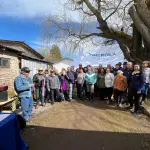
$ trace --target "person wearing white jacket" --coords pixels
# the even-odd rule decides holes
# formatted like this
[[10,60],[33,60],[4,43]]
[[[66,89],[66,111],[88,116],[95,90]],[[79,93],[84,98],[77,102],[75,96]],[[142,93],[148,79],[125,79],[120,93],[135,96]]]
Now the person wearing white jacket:
[[109,105],[113,92],[114,78],[114,74],[110,72],[110,69],[108,68],[106,69],[105,82],[106,90],[106,94],[108,98],[107,104],[108,103]]

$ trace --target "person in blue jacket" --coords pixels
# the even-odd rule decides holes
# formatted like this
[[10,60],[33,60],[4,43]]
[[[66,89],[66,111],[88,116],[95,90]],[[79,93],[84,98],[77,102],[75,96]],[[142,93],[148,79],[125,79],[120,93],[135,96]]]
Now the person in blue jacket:
[[88,68],[88,70],[86,74],[85,73],[85,78],[87,89],[87,94],[89,101],[91,101],[92,102],[94,98],[94,86],[97,80],[97,75],[94,71],[93,73],[91,66],[88,66],[87,70]]
[[23,116],[24,118],[27,122],[30,121],[30,117],[32,116],[33,104],[32,89],[33,87],[34,89],[34,84],[32,84],[32,81],[30,77],[29,78],[30,70],[28,67],[23,67],[21,70],[21,74],[17,77],[16,78],[14,82],[14,86],[16,91],[17,92],[19,97],[21,101],[21,107],[23,112]]
[[141,71],[140,70],[140,65],[136,64],[134,66],[134,70],[131,76],[131,80],[130,85],[131,83],[129,90],[128,96],[130,103],[131,101],[130,106],[134,107],[133,106],[133,97],[134,99],[134,104],[135,106],[133,111],[131,112],[134,113],[138,113],[140,105],[140,100],[142,89],[144,82],[143,75]]

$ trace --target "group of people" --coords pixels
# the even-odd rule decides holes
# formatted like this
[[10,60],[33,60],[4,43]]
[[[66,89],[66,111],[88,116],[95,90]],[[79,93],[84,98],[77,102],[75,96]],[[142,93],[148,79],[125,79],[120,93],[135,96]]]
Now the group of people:
[[[24,117],[27,122],[32,114],[33,104],[32,93],[36,94],[35,98],[36,100],[36,110],[40,104],[44,107],[47,102],[50,102],[53,106],[55,100],[62,101],[67,101],[71,102],[73,98],[76,99],[84,100],[88,99],[90,102],[94,102],[94,97],[99,97],[100,100],[106,100],[107,104],[111,102],[113,98],[117,107],[122,107],[123,103],[129,104],[129,109],[131,109],[133,113],[138,113],[140,107],[140,103],[144,102],[147,96],[148,91],[150,83],[150,70],[148,61],[144,61],[142,65],[136,64],[131,63],[133,62],[124,62],[123,65],[120,62],[113,67],[109,64],[105,68],[100,64],[98,68],[94,68],[90,65],[83,67],[81,63],[75,71],[74,65],[66,69],[64,67],[60,72],[56,69],[49,71],[48,69],[44,70],[41,68],[39,69],[37,74],[34,75],[33,80],[29,77],[30,69],[26,67],[21,69],[21,73],[15,80],[15,88],[21,100],[21,104],[23,111]],[[75,88],[77,92],[76,97],[73,97],[73,92],[74,94]]]

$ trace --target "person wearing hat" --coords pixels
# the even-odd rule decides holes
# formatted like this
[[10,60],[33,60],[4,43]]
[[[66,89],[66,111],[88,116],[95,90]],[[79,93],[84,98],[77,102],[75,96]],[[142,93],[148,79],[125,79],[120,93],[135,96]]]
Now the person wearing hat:
[[127,66],[127,62],[124,62],[123,65],[123,71],[126,70]]
[[119,70],[117,73],[117,75],[114,80],[114,98],[117,106],[122,107],[122,102],[121,104],[122,100],[121,102],[122,99],[122,96],[124,92],[127,88],[127,79],[124,75],[123,77],[123,71]]
[[35,108],[37,109],[39,106],[39,105],[41,101],[41,105],[44,106],[45,106],[44,102],[45,90],[45,83],[46,77],[43,72],[43,68],[39,68],[38,71],[38,73],[34,75],[33,80],[34,85],[35,83],[36,97],[37,103]]
[[21,74],[17,77],[16,78],[14,82],[14,87],[16,91],[17,92],[21,102],[21,107],[23,112],[23,116],[24,118],[27,122],[30,121],[30,116],[32,116],[33,102],[32,92],[32,88],[34,88],[34,84],[32,84],[32,81],[30,77],[29,78],[30,70],[28,67],[23,67],[21,70]]

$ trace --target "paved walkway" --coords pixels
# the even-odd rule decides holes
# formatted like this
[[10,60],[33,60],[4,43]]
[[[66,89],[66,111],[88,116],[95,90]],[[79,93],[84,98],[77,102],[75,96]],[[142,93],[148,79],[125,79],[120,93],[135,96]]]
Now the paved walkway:
[[134,116],[124,109],[119,109],[111,105],[106,105],[105,102],[101,102],[97,101],[92,104],[88,102],[75,101],[70,103],[67,102],[63,103],[57,103],[53,106],[48,105],[42,113],[37,113],[33,119],[33,122],[28,125],[23,134],[24,139],[27,141],[30,147],[30,150],[150,150],[150,122],[149,118],[143,115]]

